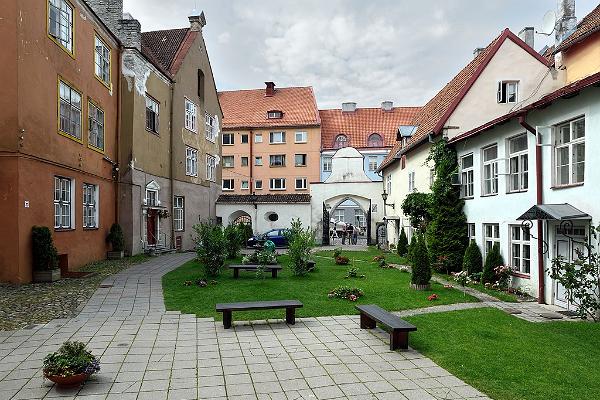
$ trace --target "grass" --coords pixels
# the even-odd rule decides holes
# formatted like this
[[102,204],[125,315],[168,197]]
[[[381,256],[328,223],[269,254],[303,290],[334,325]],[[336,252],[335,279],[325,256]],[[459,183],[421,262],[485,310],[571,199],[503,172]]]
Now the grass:
[[600,324],[573,322],[531,323],[509,315],[497,309],[485,308],[416,316],[408,318],[419,330],[411,334],[410,345],[432,359],[442,367],[493,398],[505,400],[588,399],[600,399],[600,370],[597,365],[600,358]]
[[[215,311],[215,303],[261,300],[298,299],[305,305],[296,312],[301,317],[357,314],[354,305],[375,303],[387,310],[399,310],[462,302],[472,302],[478,300],[455,289],[444,288],[442,284],[432,283],[432,290],[421,292],[409,289],[410,274],[393,269],[381,269],[371,259],[382,252],[372,248],[367,251],[347,252],[342,253],[353,260],[360,273],[366,275],[365,279],[354,278],[344,279],[348,266],[339,266],[334,263],[331,252],[319,252],[314,255],[318,270],[303,277],[292,276],[288,265],[288,256],[280,256],[279,261],[284,267],[276,279],[271,279],[269,272],[264,279],[257,279],[255,273],[240,271],[240,279],[234,280],[231,271],[226,269],[216,278],[217,284],[202,288],[197,286],[184,286],[185,280],[194,280],[202,276],[200,266],[196,261],[191,261],[163,276],[163,289],[167,310],[179,310],[185,313],[195,314],[199,317],[213,317],[220,320],[223,316]],[[354,286],[363,290],[365,294],[356,303],[343,299],[330,299],[327,295],[330,290],[339,285]],[[282,310],[240,312],[233,316],[238,320],[250,320],[282,317]],[[400,257],[394,254],[386,254],[386,260],[393,263],[402,263]],[[435,292],[441,299],[429,302],[426,297]],[[239,259],[232,262],[239,263]]]
[[[496,298],[502,301],[514,303],[518,302],[518,297],[514,294],[510,293],[485,287],[485,285],[480,283],[473,283],[466,285],[469,287]],[[453,277],[442,273],[434,272],[434,275],[439,278],[444,279],[457,288],[461,287],[459,283],[453,280]]]

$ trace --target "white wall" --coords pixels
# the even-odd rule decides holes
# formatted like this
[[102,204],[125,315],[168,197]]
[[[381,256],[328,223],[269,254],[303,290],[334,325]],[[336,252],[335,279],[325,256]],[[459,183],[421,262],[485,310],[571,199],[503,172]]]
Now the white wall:
[[[271,229],[280,228],[289,228],[293,219],[299,218],[305,228],[311,225],[311,207],[310,203],[293,203],[289,204],[275,203],[259,203],[255,205],[251,204],[239,204],[217,203],[216,208],[217,216],[222,218],[222,222],[225,226],[232,222],[234,218],[240,214],[240,211],[247,213],[252,218],[252,227],[255,234],[259,233],[263,233]],[[270,213],[277,213],[278,217],[278,221],[271,221],[266,217]]]

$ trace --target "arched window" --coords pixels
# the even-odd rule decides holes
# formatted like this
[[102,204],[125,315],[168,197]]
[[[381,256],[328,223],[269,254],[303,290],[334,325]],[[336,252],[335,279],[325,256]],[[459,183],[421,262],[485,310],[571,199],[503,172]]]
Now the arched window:
[[334,148],[336,149],[343,148],[348,146],[348,139],[346,135],[340,134],[335,139],[334,144]]
[[376,133],[374,133],[369,136],[367,144],[368,147],[383,147],[383,141],[382,136]]

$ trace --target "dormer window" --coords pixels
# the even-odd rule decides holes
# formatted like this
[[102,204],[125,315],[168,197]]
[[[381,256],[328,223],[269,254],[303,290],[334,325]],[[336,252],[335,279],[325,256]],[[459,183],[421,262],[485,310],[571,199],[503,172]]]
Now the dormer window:
[[340,134],[335,139],[333,148],[338,149],[343,148],[348,146],[348,139],[346,135]]
[[383,147],[383,141],[382,136],[376,133],[374,133],[369,136],[367,144],[368,147]]
[[497,103],[516,103],[518,99],[518,81],[498,81],[497,96]]
[[267,112],[267,118],[270,119],[281,119],[283,116],[283,112],[279,110],[272,110]]

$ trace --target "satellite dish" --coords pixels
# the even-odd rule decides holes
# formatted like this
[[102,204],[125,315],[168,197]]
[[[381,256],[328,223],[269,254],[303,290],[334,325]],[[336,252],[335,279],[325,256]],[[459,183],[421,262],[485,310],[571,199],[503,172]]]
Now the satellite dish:
[[541,30],[536,32],[536,33],[546,35],[551,35],[555,28],[556,24],[556,15],[555,11],[551,10],[550,10],[545,13],[545,14],[542,21]]

